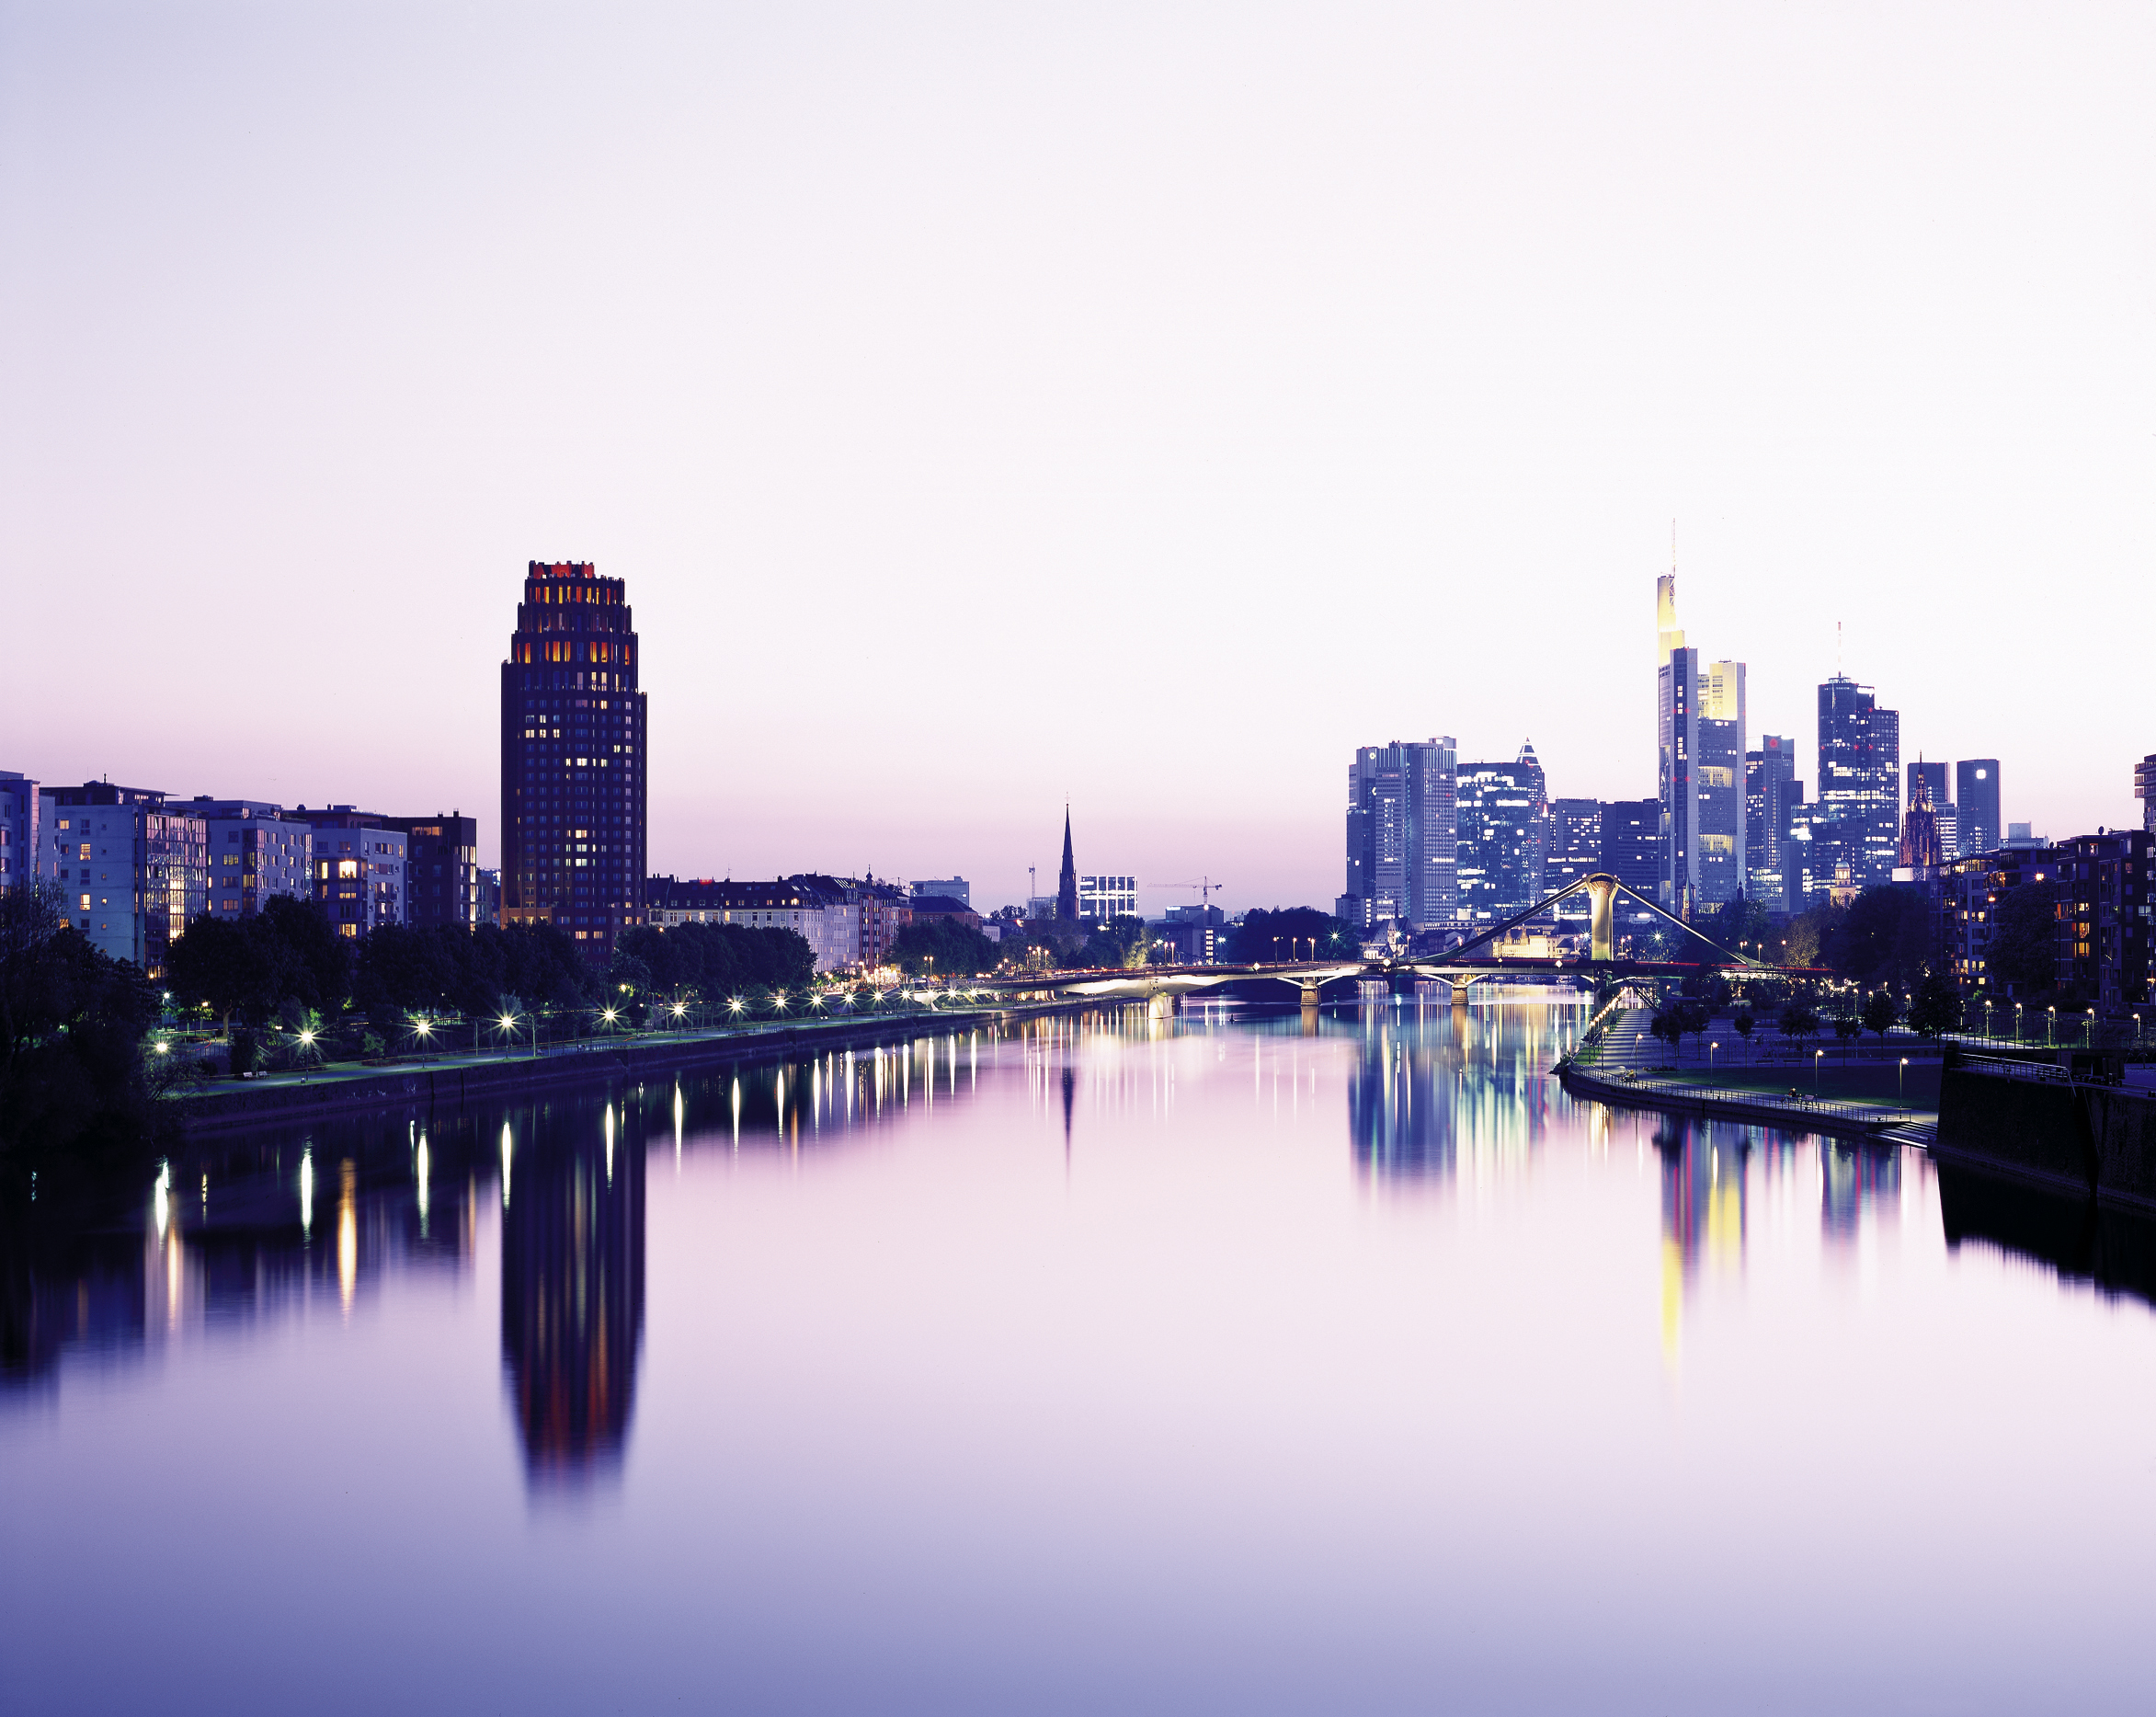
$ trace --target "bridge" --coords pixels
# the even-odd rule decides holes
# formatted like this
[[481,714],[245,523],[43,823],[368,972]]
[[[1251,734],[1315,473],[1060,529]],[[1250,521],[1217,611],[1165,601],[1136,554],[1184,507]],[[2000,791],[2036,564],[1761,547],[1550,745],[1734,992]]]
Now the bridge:
[[[1493,925],[1438,956],[1360,956],[1352,959],[1200,967],[1176,966],[1038,974],[978,981],[977,989],[1006,993],[1046,991],[1073,998],[1168,1000],[1238,982],[1274,980],[1297,988],[1305,1009],[1316,1009],[1323,985],[1344,979],[1391,981],[1405,978],[1447,982],[1457,1002],[1474,982],[1536,974],[1610,979],[1647,977],[1680,978],[1725,966],[1760,976],[1815,978],[1830,975],[1820,968],[1774,966],[1728,949],[1605,872],[1580,878],[1536,904]],[[1589,951],[1585,957],[1474,956],[1511,931],[1550,912],[1559,903],[1582,892],[1590,897]],[[1698,943],[1716,957],[1689,962],[1619,958],[1615,952],[1615,909],[1620,898],[1635,902]]]

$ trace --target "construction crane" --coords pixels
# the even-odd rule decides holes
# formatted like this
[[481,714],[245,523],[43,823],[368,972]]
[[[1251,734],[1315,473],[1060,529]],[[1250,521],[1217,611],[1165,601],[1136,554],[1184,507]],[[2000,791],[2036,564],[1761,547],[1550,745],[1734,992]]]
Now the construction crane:
[[1201,893],[1201,906],[1208,905],[1210,893],[1222,890],[1226,885],[1212,883],[1207,876],[1195,881],[1182,881],[1152,885],[1158,887],[1175,888],[1185,887],[1191,888]]

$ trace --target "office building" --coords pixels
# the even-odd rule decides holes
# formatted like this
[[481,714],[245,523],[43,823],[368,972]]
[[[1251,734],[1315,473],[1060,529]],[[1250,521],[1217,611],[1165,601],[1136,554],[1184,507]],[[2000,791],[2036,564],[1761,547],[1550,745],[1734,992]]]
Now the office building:
[[1138,916],[1137,886],[1135,876],[1087,875],[1078,877],[1078,915],[1080,921],[1104,924],[1116,918]]
[[1443,735],[1425,741],[1360,747],[1351,765],[1346,825],[1346,889],[1336,904],[1336,915],[1364,930],[1395,923],[1411,933],[1452,924],[1461,916],[1456,870],[1456,742]]
[[235,918],[258,914],[268,900],[279,897],[313,899],[316,895],[311,824],[272,802],[197,796],[184,807],[205,822],[209,911],[215,916]]
[[477,862],[477,819],[453,813],[428,817],[384,817],[382,826],[403,832],[406,838],[406,921],[416,928],[452,925],[469,929],[481,922],[481,885]]
[[15,886],[34,875],[39,856],[40,820],[39,783],[16,772],[0,771],[0,889]]
[[314,893],[339,934],[357,939],[383,925],[403,925],[407,921],[408,837],[382,816],[348,806],[334,806],[314,811],[301,806],[291,815],[313,825]]
[[2156,753],[2143,758],[2134,768],[2134,796],[2142,801],[2143,829],[2156,834]]
[[1717,661],[1707,665],[1698,689],[1696,790],[1698,800],[1696,829],[1696,904],[1708,910],[1744,896],[1747,841],[1745,784],[1747,740],[1746,670],[1742,662]]
[[970,886],[966,879],[957,876],[940,879],[916,880],[909,885],[910,893],[917,897],[940,897],[956,900],[970,907]]
[[[1544,876],[1545,892],[1552,894],[1603,869],[1603,828],[1604,807],[1599,799],[1560,798],[1548,802],[1548,841]],[[1586,920],[1591,916],[1591,901],[1584,891],[1563,901],[1556,910],[1562,920]]]
[[42,831],[39,874],[61,888],[73,922],[102,953],[134,964],[154,980],[162,977],[166,951],[191,921],[208,909],[207,829],[202,819],[169,806],[163,792],[118,786],[100,782],[75,787],[40,788],[39,816]]
[[501,921],[501,874],[498,868],[486,868],[477,872],[478,904],[477,910],[477,922],[483,925],[498,926]]
[[1957,816],[1957,844],[1962,856],[1980,856],[1998,850],[2002,845],[2003,827],[2001,812],[2000,767],[1996,759],[1959,761],[1956,765],[1956,802]]
[[1456,872],[1460,919],[1481,926],[1523,911],[1545,898],[1548,810],[1545,776],[1529,743],[1512,763],[1462,763],[1455,771]]
[[1873,690],[1839,674],[1818,688],[1818,805],[1825,820],[1842,826],[1834,838],[1849,866],[1851,885],[1859,889],[1890,882],[1899,852],[1899,738],[1898,712],[1878,707]]
[[1169,908],[1155,930],[1157,937],[1169,944],[1174,963],[1185,965],[1215,965],[1225,944],[1226,913],[1219,908],[1202,903]]
[[502,912],[505,924],[552,921],[571,933],[598,965],[609,961],[619,933],[644,921],[645,912],[647,703],[638,685],[638,643],[623,579],[599,577],[589,563],[530,563],[508,656],[501,668]]
[[1658,785],[1661,814],[1661,853],[1657,895],[1665,909],[1681,916],[1743,896],[1746,866],[1745,739],[1747,725],[1744,663],[1719,660],[1705,666],[1676,624],[1675,576],[1658,578]]
[[1658,899],[1662,860],[1660,800],[1651,799],[1605,802],[1601,808],[1602,868],[1636,894],[1649,901]]
[[1747,898],[1759,901],[1772,911],[1790,911],[1785,894],[1783,859],[1789,830],[1791,808],[1803,802],[1803,784],[1796,776],[1796,748],[1794,740],[1785,736],[1762,735],[1760,747],[1746,755],[1746,835]]

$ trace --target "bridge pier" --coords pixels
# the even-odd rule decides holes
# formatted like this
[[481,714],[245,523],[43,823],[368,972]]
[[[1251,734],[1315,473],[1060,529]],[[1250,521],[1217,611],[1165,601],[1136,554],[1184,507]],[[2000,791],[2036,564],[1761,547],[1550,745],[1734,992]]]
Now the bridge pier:
[[1181,997],[1173,992],[1156,990],[1147,999],[1148,1017],[1156,1019],[1172,1018],[1181,1010]]

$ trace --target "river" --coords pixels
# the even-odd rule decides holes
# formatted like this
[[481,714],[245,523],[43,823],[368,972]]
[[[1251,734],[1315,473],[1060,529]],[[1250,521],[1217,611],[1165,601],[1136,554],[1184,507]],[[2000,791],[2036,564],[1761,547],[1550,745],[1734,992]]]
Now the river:
[[1955,1218],[1924,1154],[1573,1103],[1546,1072],[1585,1013],[1526,997],[1463,1013],[1391,1003],[1303,1022],[1197,1005],[1168,1023],[1118,1009],[696,1080],[594,1089],[476,1113],[388,1116],[215,1139],[172,1161],[110,1225],[39,1239],[12,1270],[0,1418],[0,1710],[21,1711],[1024,1712],[2042,1711],[2144,1698],[2139,1578],[2156,1517],[2156,1322],[2146,1301]]

